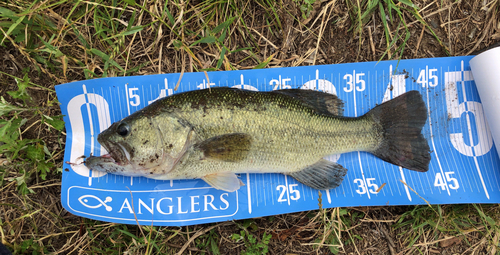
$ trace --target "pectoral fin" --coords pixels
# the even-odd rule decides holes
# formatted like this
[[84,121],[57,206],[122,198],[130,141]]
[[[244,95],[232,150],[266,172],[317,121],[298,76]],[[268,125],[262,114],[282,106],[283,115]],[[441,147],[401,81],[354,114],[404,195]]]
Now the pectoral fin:
[[219,173],[207,175],[202,178],[203,180],[213,187],[217,189],[226,191],[231,192],[238,190],[241,186],[245,185],[237,178],[236,174],[228,172],[223,172],[225,173]]
[[288,174],[298,181],[306,185],[315,189],[322,190],[336,188],[342,183],[343,179],[347,172],[347,169],[340,165],[336,163],[322,159],[314,164],[307,167],[300,171]]
[[251,139],[250,135],[246,134],[238,133],[232,133],[213,137],[201,142],[195,146],[195,148],[201,150],[206,158],[216,159],[228,162],[238,162],[245,159],[247,156],[251,146]]

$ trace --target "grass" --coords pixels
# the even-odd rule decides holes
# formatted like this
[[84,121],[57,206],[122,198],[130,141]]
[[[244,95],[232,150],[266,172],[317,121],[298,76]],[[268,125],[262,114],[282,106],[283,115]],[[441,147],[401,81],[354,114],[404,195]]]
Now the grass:
[[[489,12],[481,11],[482,5],[457,1],[439,1],[345,0],[328,3],[306,0],[282,1],[259,0],[159,1],[110,0],[86,1],[69,0],[53,1],[7,1],[0,2],[0,48],[3,64],[0,68],[1,97],[0,104],[0,215],[0,235],[3,243],[17,254],[69,254],[73,253],[106,254],[174,254],[180,251],[198,254],[228,254],[231,248],[242,254],[291,253],[370,253],[366,246],[375,247],[382,253],[428,254],[436,251],[499,254],[499,205],[449,205],[361,208],[336,208],[227,223],[213,224],[179,228],[124,225],[105,223],[72,216],[61,208],[59,195],[65,135],[64,128],[53,86],[70,81],[106,77],[162,73],[265,68],[285,66],[440,56],[465,54],[490,38],[487,23],[480,29],[485,36],[473,42],[463,42],[460,36],[479,24],[461,16],[464,10],[475,13],[480,22],[498,18],[498,1],[488,4]],[[444,21],[440,27],[432,25],[436,19]],[[451,241],[461,243],[448,246]]]
[[[385,38],[385,44],[386,50],[379,60],[382,60],[387,55],[389,59],[395,58],[400,59],[404,52],[407,43],[411,35],[410,29],[403,15],[405,14],[417,21],[432,34],[434,38],[440,45],[447,55],[449,55],[449,49],[443,43],[434,31],[422,17],[419,12],[419,7],[410,0],[402,0],[398,1],[388,0],[348,0],[351,12],[351,19],[354,24],[353,29],[359,35],[364,34],[364,29],[367,23],[371,21],[372,17],[376,15],[380,18],[384,32]],[[397,27],[394,32],[391,32],[395,23]],[[397,53],[393,56],[392,52]],[[361,36],[358,37],[361,41]]]
[[[273,235],[264,232],[262,238],[259,239],[251,233],[257,231],[259,229],[253,220],[243,220],[242,224],[238,224],[238,227],[242,229],[239,233],[235,233],[231,235],[231,239],[237,243],[241,243],[246,248],[240,253],[246,255],[257,254],[266,254],[270,251],[268,245]],[[211,245],[212,249],[212,253],[216,254],[220,251],[218,248],[214,249],[217,245]],[[213,244],[213,242],[210,243]]]
[[[44,125],[50,133],[51,129],[62,132],[64,125],[61,115],[49,116],[45,114],[48,107],[53,107],[57,106],[57,102],[54,98],[46,103],[46,106],[41,107],[33,105],[33,100],[27,91],[31,84],[27,74],[21,79],[15,78],[17,85],[17,90],[13,91],[7,91],[7,94],[14,99],[22,101],[21,107],[12,105],[1,96],[0,108],[2,109],[1,116],[8,115],[11,111],[15,114],[0,120],[0,143],[1,141],[0,151],[5,157],[4,162],[1,167],[2,173],[0,180],[0,185],[7,181],[16,181],[18,191],[23,195],[35,192],[31,189],[27,187],[27,182],[33,176],[45,181],[50,170],[61,172],[61,168],[56,168],[54,159],[59,153],[55,151],[50,152],[45,141],[39,138],[22,138],[23,133],[28,130],[27,123],[31,121],[31,126],[36,125]],[[20,175],[16,177],[8,177],[10,172],[18,172]],[[48,89],[51,94],[55,92],[52,90]],[[25,131],[20,131],[22,127]]]

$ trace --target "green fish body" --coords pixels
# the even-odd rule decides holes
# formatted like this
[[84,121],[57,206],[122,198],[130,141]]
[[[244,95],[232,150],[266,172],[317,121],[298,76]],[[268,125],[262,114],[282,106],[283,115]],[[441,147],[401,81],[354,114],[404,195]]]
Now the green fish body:
[[429,145],[420,132],[426,121],[427,111],[420,94],[416,91],[412,91],[376,107],[363,116],[356,118],[342,117],[342,102],[335,95],[309,90],[283,90],[268,92],[258,92],[227,88],[213,88],[176,94],[160,100],[112,125],[98,136],[98,140],[110,154],[105,156],[88,158],[85,163],[90,169],[131,176],[143,176],[161,180],[201,178],[213,187],[227,191],[235,191],[242,185],[235,173],[281,173],[289,175],[306,185],[318,189],[330,189],[340,185],[347,170],[341,165],[322,159],[326,156],[353,151],[367,151],[388,162],[416,171],[427,171],[430,159]]

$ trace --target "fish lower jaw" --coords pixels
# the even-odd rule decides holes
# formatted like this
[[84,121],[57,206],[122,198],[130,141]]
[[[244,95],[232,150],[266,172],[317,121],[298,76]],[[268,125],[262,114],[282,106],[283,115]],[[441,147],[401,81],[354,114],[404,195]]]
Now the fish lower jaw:
[[[130,164],[130,161],[126,158],[124,158],[122,154],[120,154],[121,152],[117,153],[112,153],[104,155],[105,156],[114,161],[114,163],[120,166],[124,166]],[[102,155],[101,157],[103,157]]]
[[107,154],[99,156],[103,158],[113,159],[114,162],[114,160],[111,156],[110,154]]
[[104,142],[105,141],[101,142],[101,144],[108,153],[109,154],[102,155],[101,157],[113,160],[116,165],[123,166],[127,165],[130,163],[131,157],[129,153],[124,146],[118,143],[108,142]]
[[115,159],[111,154],[104,154],[106,155],[101,155],[100,157],[105,159],[111,163],[113,163],[120,166],[125,166],[129,164],[129,162],[120,162]]

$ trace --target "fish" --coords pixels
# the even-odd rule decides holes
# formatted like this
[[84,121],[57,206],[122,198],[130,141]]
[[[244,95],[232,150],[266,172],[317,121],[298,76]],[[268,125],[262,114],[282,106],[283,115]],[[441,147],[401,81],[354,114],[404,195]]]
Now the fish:
[[231,192],[238,190],[243,184],[236,174],[249,173],[281,173],[292,177],[301,183],[315,189],[322,190],[337,188],[342,182],[348,170],[341,165],[327,160],[326,156],[356,151],[366,151],[385,161],[403,168],[420,172],[427,172],[431,158],[429,145],[421,130],[427,121],[427,109],[419,91],[410,91],[375,107],[360,117],[343,117],[343,101],[335,95],[314,90],[288,89],[262,92],[223,87],[213,88],[180,93],[161,99],[113,124],[98,135],[98,141],[109,154],[89,157],[85,160],[86,166],[92,170],[127,176],[140,176],[160,180],[201,179],[216,189]]

